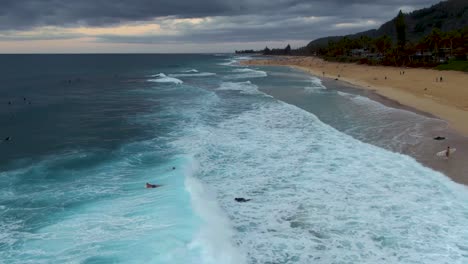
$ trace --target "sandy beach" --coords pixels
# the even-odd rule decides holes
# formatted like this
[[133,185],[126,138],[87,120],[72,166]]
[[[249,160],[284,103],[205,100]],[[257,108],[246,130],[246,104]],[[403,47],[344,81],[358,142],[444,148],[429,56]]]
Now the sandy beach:
[[[269,57],[265,59],[258,59],[241,62],[247,65],[276,66],[291,66],[302,70],[321,78],[328,89],[355,89],[356,93],[363,95],[390,107],[408,110],[425,116],[438,118],[448,122],[439,121],[438,125],[426,126],[421,141],[417,144],[407,144],[400,149],[382,147],[411,156],[426,166],[443,173],[456,182],[468,185],[468,168],[465,157],[468,157],[468,91],[468,74],[460,72],[450,72],[425,69],[415,69],[388,67],[381,67],[342,63],[326,62],[318,58],[308,57]],[[435,156],[434,153],[444,149],[448,145],[457,147],[457,153],[449,160]],[[447,139],[440,141],[433,140],[433,138],[442,135]],[[371,144],[377,143],[360,139]],[[287,97],[279,99],[288,101]]]
[[372,90],[381,95],[396,101],[402,104],[433,115],[449,122],[451,127],[463,135],[468,136],[468,73],[452,71],[440,71],[429,69],[401,68],[395,67],[373,66],[346,63],[328,62],[316,57],[270,57],[266,59],[247,60],[242,63],[253,65],[281,65],[298,67],[319,77],[325,77],[347,82],[360,87]]

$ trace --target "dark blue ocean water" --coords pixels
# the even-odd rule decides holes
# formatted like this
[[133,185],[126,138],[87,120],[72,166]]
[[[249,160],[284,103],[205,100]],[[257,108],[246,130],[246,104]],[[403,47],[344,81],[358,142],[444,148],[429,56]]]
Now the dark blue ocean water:
[[156,124],[128,123],[133,117],[147,113],[157,112],[159,105],[158,100],[163,100],[164,95],[159,95],[153,102],[133,91],[151,87],[151,83],[147,83],[145,77],[155,72],[179,68],[187,61],[203,61],[204,56],[190,55],[66,55],[2,55],[0,68],[2,104],[0,104],[1,137],[14,136],[14,144],[6,144],[2,146],[2,165],[7,165],[18,159],[39,157],[44,155],[53,154],[66,150],[74,150],[78,148],[83,150],[92,149],[113,150],[129,142],[151,138],[170,126],[163,125],[157,129],[153,129]]
[[[453,183],[441,174],[424,167],[411,158],[364,143],[357,139],[398,150],[399,143],[418,139],[418,127],[434,120],[401,110],[392,109],[358,95],[326,88],[319,79],[288,68],[264,68],[239,66],[236,62],[244,58],[229,55],[0,55],[0,139],[11,138],[0,143],[0,263],[466,263],[468,256],[468,196],[466,187]],[[380,137],[376,128],[388,125],[408,129],[410,136]],[[159,189],[144,189],[145,182],[163,184]],[[252,198],[250,202],[241,204],[234,202],[235,197]],[[307,112],[284,102],[300,104]]]

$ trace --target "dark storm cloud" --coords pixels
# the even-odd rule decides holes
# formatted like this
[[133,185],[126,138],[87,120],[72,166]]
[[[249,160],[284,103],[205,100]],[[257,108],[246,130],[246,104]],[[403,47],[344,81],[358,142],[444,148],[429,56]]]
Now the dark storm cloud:
[[[162,21],[167,17],[176,18],[187,18],[214,17],[215,23],[208,24],[194,28],[178,28],[178,35],[126,36],[106,35],[98,36],[98,40],[109,42],[142,43],[189,41],[198,42],[259,41],[281,39],[309,39],[325,35],[339,34],[371,28],[380,26],[362,22],[367,20],[382,23],[394,16],[399,8],[419,8],[435,4],[437,0],[348,0],[330,0],[326,1],[318,0],[198,0],[194,1],[180,0],[23,0],[2,0],[0,8],[0,32],[12,32],[31,29],[40,26],[74,27],[79,26],[110,26],[125,23],[138,21],[142,22],[156,19]],[[0,39],[16,39],[13,33],[3,34]],[[53,40],[54,36],[45,34],[44,38]],[[318,20],[306,19],[312,16],[322,18]],[[335,26],[345,23],[343,27]],[[73,38],[74,34],[67,37]],[[65,36],[56,36],[60,38]]]
[[2,0],[0,12],[0,25],[1,29],[22,29],[37,26],[64,26],[83,25],[98,26],[130,21],[144,21],[155,17],[175,15],[185,17],[194,17],[222,13],[228,10],[225,1],[205,0],[199,4],[192,3],[187,5],[185,1],[169,0],[161,0],[157,1],[147,0],[132,0],[128,1],[118,0],[24,0],[20,1],[16,0]]
[[279,13],[294,15],[318,15],[323,16],[338,15],[347,17],[356,16],[376,16],[380,15],[367,11],[357,12],[356,7],[370,7],[385,12],[385,9],[393,9],[400,6],[426,6],[432,4],[434,0],[419,0],[405,1],[401,0],[391,1],[379,0],[375,1],[365,0],[353,0],[349,1],[339,0],[320,1],[316,0],[198,0],[194,1],[180,0],[56,0],[2,0],[0,10],[0,28],[5,29],[18,29],[36,26],[51,25],[55,26],[72,25],[89,25],[98,26],[130,21],[142,21],[158,17],[168,16],[189,17],[218,16],[230,16],[252,14],[266,15]]

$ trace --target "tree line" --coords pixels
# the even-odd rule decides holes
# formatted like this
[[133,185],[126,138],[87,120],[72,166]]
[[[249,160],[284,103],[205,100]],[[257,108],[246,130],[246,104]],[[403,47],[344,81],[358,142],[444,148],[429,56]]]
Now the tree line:
[[253,54],[272,55],[291,55],[292,53],[292,51],[290,46],[289,44],[283,49],[279,48],[273,49],[268,48],[268,46],[266,47],[262,50],[251,50],[253,49],[247,50],[236,50],[235,53],[238,54]]
[[384,35],[377,38],[373,38],[363,35],[356,38],[343,37],[337,41],[329,41],[327,46],[321,47],[303,47],[293,51],[294,55],[315,55],[320,56],[327,60],[357,62],[371,64],[378,64],[399,66],[403,65],[408,66],[427,66],[431,67],[445,62],[449,59],[467,60],[468,50],[468,27],[444,32],[437,28],[433,28],[431,33],[421,38],[417,41],[408,41],[406,38],[406,27],[403,14],[401,10],[394,22],[396,33],[396,41],[393,41],[388,35]]
[[[364,35],[351,38],[346,36],[338,39],[328,41],[328,45],[316,46],[311,45],[292,50],[289,44],[285,49],[270,49],[267,47],[263,50],[254,51],[250,50],[249,52],[262,54],[267,55],[287,55],[318,56],[330,61],[353,62],[375,65],[379,64],[384,65],[398,66],[433,67],[439,64],[444,63],[449,59],[467,60],[468,48],[468,27],[444,32],[437,28],[433,28],[429,34],[416,41],[411,41],[407,39],[405,18],[401,10],[398,15],[394,20],[394,26],[396,33],[396,41],[387,35],[374,38]],[[241,51],[236,51],[236,53],[249,53]]]

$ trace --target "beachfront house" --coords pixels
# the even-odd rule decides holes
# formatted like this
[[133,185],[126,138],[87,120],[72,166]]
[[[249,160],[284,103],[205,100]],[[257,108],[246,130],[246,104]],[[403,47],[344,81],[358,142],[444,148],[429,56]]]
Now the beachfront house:
[[351,49],[350,51],[350,55],[353,57],[365,57],[364,55],[369,52],[367,51],[369,50],[363,49]]

